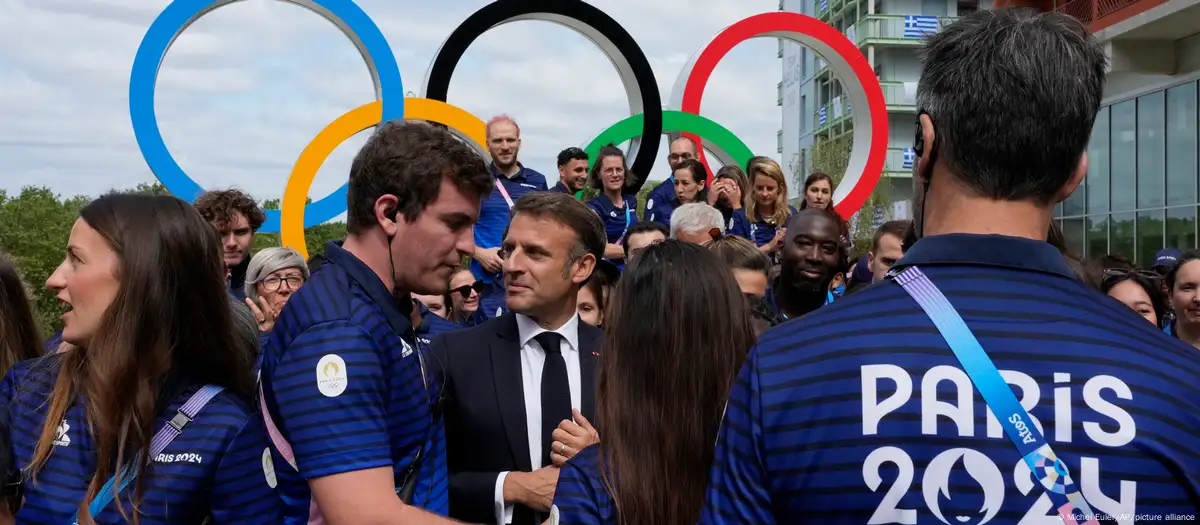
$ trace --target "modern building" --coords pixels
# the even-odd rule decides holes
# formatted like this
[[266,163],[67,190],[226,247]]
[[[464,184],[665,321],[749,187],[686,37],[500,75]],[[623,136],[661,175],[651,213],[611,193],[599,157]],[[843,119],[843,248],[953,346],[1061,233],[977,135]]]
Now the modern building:
[[1088,152],[1089,170],[1082,185],[1057,209],[1056,218],[1072,250],[1087,257],[1119,253],[1144,267],[1152,265],[1155,252],[1165,247],[1186,249],[1197,248],[1197,209],[1200,198],[1197,163],[1200,74],[1200,0],[1073,0],[1066,2],[1017,2],[1070,14],[1083,20],[1104,45],[1111,61],[1102,107],[1095,123]]
[[[882,87],[889,117],[889,150],[878,191],[888,192],[894,203],[891,210],[876,210],[874,222],[881,222],[885,218],[911,218],[911,185],[913,124],[916,118],[915,95],[920,66],[918,54],[923,38],[957,19],[958,15],[991,7],[993,0],[781,0],[779,9],[813,16],[833,26],[857,45],[875,71]],[[783,109],[782,128],[779,132],[778,149],[793,180],[802,179],[812,170],[814,146],[818,142],[842,138],[852,132],[849,101],[843,97],[841,84],[822,59],[810,50],[794,43],[780,40],[780,56],[783,60],[783,79],[779,86],[779,104]]]

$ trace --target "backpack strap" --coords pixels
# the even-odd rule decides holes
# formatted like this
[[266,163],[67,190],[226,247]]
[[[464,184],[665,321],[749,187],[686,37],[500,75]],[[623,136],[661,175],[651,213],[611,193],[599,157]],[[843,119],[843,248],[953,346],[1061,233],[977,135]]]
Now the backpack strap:
[[[165,450],[168,445],[182,433],[184,427],[193,420],[202,409],[225,388],[215,385],[206,385],[193,394],[177,411],[175,415],[156,433],[151,442],[150,449],[150,462]],[[125,490],[136,477],[136,473],[130,473],[128,466],[124,466],[118,471],[122,480],[120,488],[115,492],[113,488],[117,475],[111,476],[89,505],[90,512],[93,517],[97,515],[112,501],[117,491]],[[140,464],[140,454],[135,456],[132,465]],[[72,524],[78,524],[78,511],[72,518]]]

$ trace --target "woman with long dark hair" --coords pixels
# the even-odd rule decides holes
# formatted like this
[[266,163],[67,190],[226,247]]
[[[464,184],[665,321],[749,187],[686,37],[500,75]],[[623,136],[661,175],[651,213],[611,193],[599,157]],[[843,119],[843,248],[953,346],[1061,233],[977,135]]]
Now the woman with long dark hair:
[[107,194],[84,207],[71,231],[65,259],[46,283],[69,308],[63,316],[65,351],[15,365],[0,384],[0,402],[10,406],[12,424],[7,430],[20,476],[24,502],[15,516],[19,523],[56,524],[172,524],[279,523],[279,504],[266,433],[250,402],[254,386],[250,358],[236,345],[220,247],[215,230],[187,203],[169,195]]
[[829,175],[821,172],[814,172],[808,176],[804,183],[804,187],[802,195],[803,200],[799,209],[805,209],[810,207],[821,208],[828,208],[832,202],[833,180]]
[[0,373],[5,373],[17,362],[37,357],[42,354],[42,344],[35,318],[32,304],[24,283],[7,255],[0,253]]
[[586,204],[598,215],[606,228],[607,244],[604,257],[622,269],[624,262],[624,250],[622,246],[629,228],[638,222],[637,211],[637,198],[635,194],[627,194],[625,190],[628,173],[625,154],[612,143],[600,149],[593,163],[589,177],[590,184],[601,193]]
[[599,443],[584,449],[565,464],[559,476],[552,513],[564,524],[597,523],[692,525],[699,519],[716,439],[728,391],[756,336],[748,305],[727,267],[704,247],[676,240],[669,240],[643,248],[622,275],[614,291],[600,354],[601,367],[596,398]]

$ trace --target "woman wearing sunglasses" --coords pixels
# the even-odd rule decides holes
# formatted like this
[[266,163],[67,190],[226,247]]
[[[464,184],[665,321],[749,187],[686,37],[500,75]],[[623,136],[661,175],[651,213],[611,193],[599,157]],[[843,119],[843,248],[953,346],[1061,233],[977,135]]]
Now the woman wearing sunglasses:
[[475,318],[479,312],[481,294],[485,287],[485,282],[477,281],[473,273],[466,269],[460,269],[450,278],[447,295],[449,311],[446,318],[451,321],[463,326],[473,326],[479,320]]

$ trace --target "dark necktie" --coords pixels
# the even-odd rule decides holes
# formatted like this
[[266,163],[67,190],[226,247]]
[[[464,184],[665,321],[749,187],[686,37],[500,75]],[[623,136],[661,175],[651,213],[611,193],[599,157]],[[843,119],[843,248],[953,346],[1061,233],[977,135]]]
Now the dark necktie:
[[543,332],[534,338],[542,347],[546,354],[541,381],[542,427],[542,465],[547,466],[552,464],[550,454],[553,441],[552,434],[562,420],[572,418],[571,396],[566,366],[561,350],[562,335],[552,332]]

